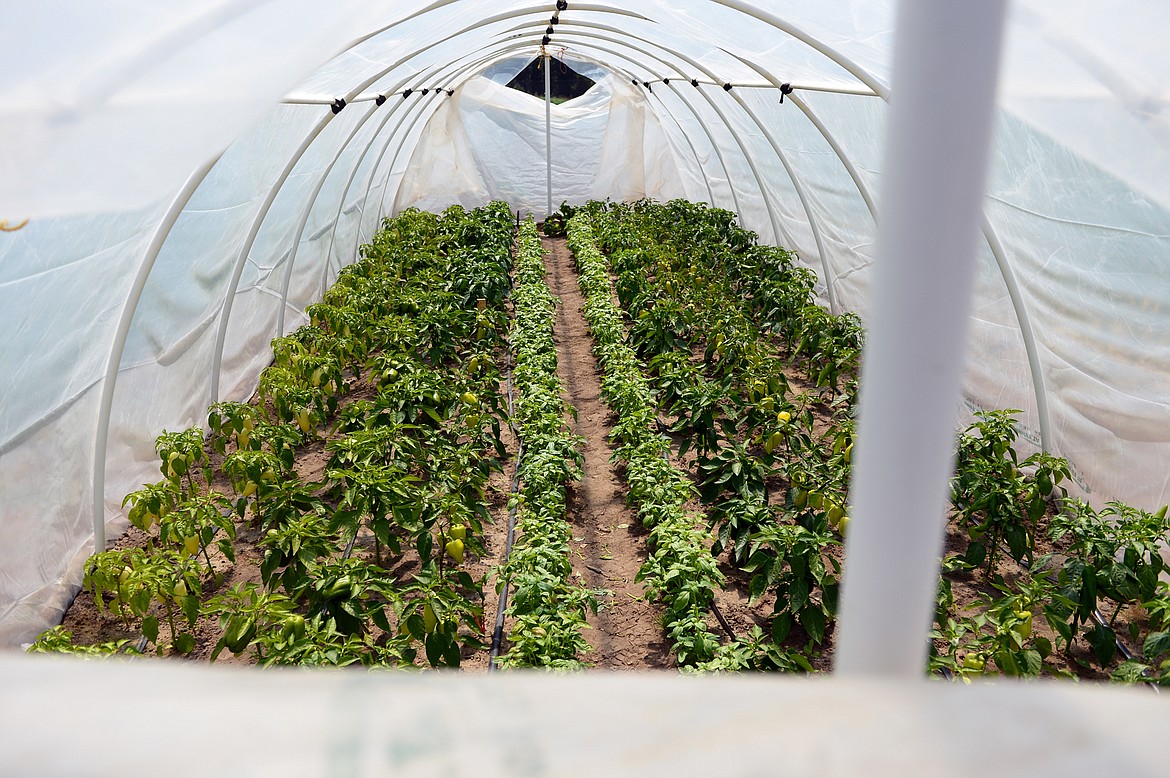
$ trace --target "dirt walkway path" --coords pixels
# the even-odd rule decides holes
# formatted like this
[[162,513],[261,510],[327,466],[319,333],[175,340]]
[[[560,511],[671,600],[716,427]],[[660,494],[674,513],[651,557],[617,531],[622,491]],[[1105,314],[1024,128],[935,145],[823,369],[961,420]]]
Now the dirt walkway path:
[[558,374],[566,390],[566,399],[577,411],[577,420],[570,422],[574,432],[584,438],[584,476],[569,492],[568,515],[573,528],[574,568],[582,582],[611,593],[600,600],[601,612],[589,619],[593,629],[584,635],[595,649],[583,658],[599,669],[667,669],[675,667],[668,653],[658,606],[645,602],[643,585],[633,581],[647,554],[645,536],[633,511],[625,505],[625,486],[610,460],[613,450],[607,439],[610,429],[610,412],[600,398],[600,375],[582,312],[583,298],[579,288],[574,260],[563,239],[543,238],[548,285],[560,300],[554,332],[558,350]]

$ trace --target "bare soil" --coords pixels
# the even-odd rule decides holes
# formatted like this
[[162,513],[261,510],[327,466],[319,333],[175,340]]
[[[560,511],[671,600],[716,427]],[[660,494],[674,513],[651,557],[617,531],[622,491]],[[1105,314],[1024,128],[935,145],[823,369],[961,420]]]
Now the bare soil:
[[583,478],[569,490],[568,516],[573,528],[574,574],[589,587],[604,591],[599,600],[599,612],[588,620],[593,630],[586,636],[594,649],[583,658],[598,669],[665,669],[674,667],[664,636],[661,608],[646,601],[644,587],[634,580],[647,555],[646,538],[633,510],[625,504],[625,488],[611,460],[614,451],[608,440],[612,427],[612,413],[601,401],[600,372],[592,350],[593,342],[582,313],[583,297],[579,288],[574,259],[563,239],[544,238],[547,282],[560,301],[553,333],[558,348],[558,373],[567,403],[577,411],[571,423],[572,431],[583,439]]

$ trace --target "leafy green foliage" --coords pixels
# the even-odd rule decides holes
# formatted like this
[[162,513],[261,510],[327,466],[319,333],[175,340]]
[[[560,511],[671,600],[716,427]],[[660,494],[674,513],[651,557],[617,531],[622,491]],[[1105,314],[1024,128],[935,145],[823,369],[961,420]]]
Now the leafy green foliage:
[[[226,650],[251,656],[261,664],[459,665],[463,650],[482,645],[482,583],[463,569],[463,554],[481,553],[487,479],[501,467],[500,420],[504,415],[494,355],[500,346],[511,263],[512,223],[508,206],[498,203],[470,212],[454,207],[441,216],[409,211],[386,221],[358,262],[344,269],[322,301],[308,307],[310,323],[272,342],[273,363],[261,374],[258,405],[222,401],[208,409],[208,439],[201,428],[162,434],[156,443],[163,479],[126,496],[131,523],[150,535],[145,549],[103,552],[87,562],[85,584],[100,608],[116,614],[128,629],[139,628],[158,653],[186,653],[195,646],[191,627],[201,618],[217,618],[223,631],[212,658]],[[208,552],[215,546],[231,562],[238,521],[249,521],[262,535],[261,582],[216,593],[222,582]],[[324,482],[304,482],[294,467],[297,455],[332,423],[337,429]],[[379,564],[384,547],[396,556],[407,546],[418,552],[418,567],[405,579]],[[376,397],[341,408],[343,398],[363,376],[377,387]],[[377,541],[373,562],[354,552],[358,534]],[[226,478],[235,492],[233,501],[209,488],[214,476]],[[75,651],[60,634],[47,636],[41,647]],[[169,637],[160,632],[160,618],[169,625]]]
[[648,596],[661,598],[666,608],[665,625],[680,665],[713,660],[719,642],[706,624],[706,614],[714,598],[714,589],[722,585],[724,578],[709,550],[706,534],[695,527],[701,519],[687,512],[684,506],[694,491],[685,475],[665,459],[670,450],[667,439],[656,430],[657,407],[634,350],[626,343],[621,316],[613,302],[606,262],[594,244],[590,224],[579,215],[569,223],[569,245],[578,259],[581,288],[585,295],[584,315],[596,340],[595,352],[603,369],[602,392],[607,403],[620,417],[612,433],[620,444],[616,455],[625,461],[631,502],[638,506],[640,520],[650,531],[651,555],[637,576],[647,584]]
[[557,374],[557,352],[552,333],[556,301],[545,282],[540,240],[533,222],[522,222],[518,239],[512,344],[515,357],[514,379],[518,393],[514,418],[524,450],[518,474],[522,489],[514,504],[520,536],[501,572],[515,589],[507,612],[514,622],[509,634],[510,650],[500,658],[500,667],[579,668],[581,655],[590,649],[582,634],[588,611],[597,609],[595,593],[573,583],[569,526],[565,519],[566,484],[580,477],[580,440],[568,430],[566,418],[569,409],[562,398],[563,388]]

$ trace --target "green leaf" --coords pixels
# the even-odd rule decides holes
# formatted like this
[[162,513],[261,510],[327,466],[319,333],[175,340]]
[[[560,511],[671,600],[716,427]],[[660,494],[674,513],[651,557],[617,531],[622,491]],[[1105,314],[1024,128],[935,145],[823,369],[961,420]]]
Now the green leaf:
[[432,667],[436,667],[441,664],[444,654],[451,642],[444,633],[436,631],[428,635],[425,640],[425,651],[427,659]]
[[201,604],[199,598],[193,595],[187,595],[179,598],[180,607],[189,624],[194,624],[199,617]]
[[789,591],[789,608],[795,611],[801,611],[809,601],[810,589],[808,581],[803,578],[799,578],[791,583]]
[[793,625],[792,616],[788,613],[781,613],[774,618],[772,622],[771,629],[773,640],[778,644],[783,642],[789,634]]
[[986,559],[987,549],[981,542],[973,542],[969,544],[966,552],[963,557],[963,562],[974,568],[980,567]]
[[1156,632],[1150,634],[1146,639],[1143,645],[1143,655],[1149,660],[1154,660],[1165,653],[1170,652],[1170,632]]
[[1106,625],[1098,624],[1084,634],[1092,647],[1095,656],[1100,666],[1105,667],[1112,661],[1117,649],[1114,631]]
[[1060,636],[1064,640],[1066,644],[1070,643],[1073,638],[1073,625],[1061,616],[1045,607],[1045,616],[1049,624]]
[[443,659],[447,666],[456,668],[460,666],[461,656],[459,645],[452,635],[447,643],[443,653]]
[[1024,558],[1028,549],[1026,529],[1018,524],[1011,524],[1004,529],[1004,538],[1008,545],[1013,559],[1018,561]]
[[1137,660],[1127,660],[1120,665],[1111,675],[1111,679],[1117,682],[1129,684],[1135,684],[1145,680],[1145,674],[1149,667],[1145,664]]
[[749,585],[749,602],[753,603],[759,599],[765,592],[767,588],[767,580],[766,575],[758,574],[753,576]]
[[159,624],[158,618],[152,615],[143,619],[142,628],[142,633],[150,643],[156,643],[158,638]]
[[412,614],[405,619],[405,625],[406,629],[413,638],[417,640],[421,640],[425,638],[426,634],[424,621],[422,616],[417,612]]
[[1095,569],[1089,566],[1085,566],[1082,576],[1082,583],[1078,605],[1078,612],[1083,621],[1091,618],[1097,604],[1097,578]]
[[369,615],[375,625],[384,632],[391,633],[391,628],[383,606],[379,605],[371,610]]
[[801,625],[809,635],[813,642],[819,643],[823,640],[826,624],[826,618],[824,613],[819,606],[814,603],[804,608],[800,614],[800,621]]
[[195,648],[195,639],[193,635],[189,633],[181,633],[174,639],[174,649],[179,653],[184,655],[190,653]]

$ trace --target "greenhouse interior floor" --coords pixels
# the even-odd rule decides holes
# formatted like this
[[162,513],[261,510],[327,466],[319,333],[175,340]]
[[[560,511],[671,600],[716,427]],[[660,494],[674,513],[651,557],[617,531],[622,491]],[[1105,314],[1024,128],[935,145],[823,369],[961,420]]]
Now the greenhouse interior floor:
[[0,751],[6,776],[242,775],[257,776],[334,775],[621,776],[912,775],[1165,775],[1163,738],[1170,727],[1170,709],[1148,690],[1045,682],[915,683],[824,677],[814,680],[773,677],[683,677],[660,674],[549,675],[517,673],[495,676],[244,669],[130,661],[94,661],[9,655],[0,660]]

